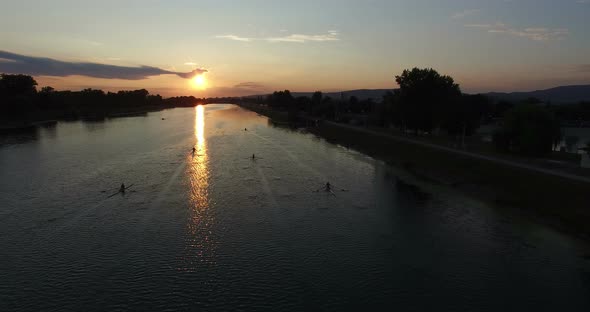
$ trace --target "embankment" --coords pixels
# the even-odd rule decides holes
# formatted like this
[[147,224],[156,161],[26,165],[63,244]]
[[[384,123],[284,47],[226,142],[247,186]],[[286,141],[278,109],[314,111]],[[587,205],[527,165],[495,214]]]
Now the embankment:
[[501,162],[446,150],[425,145],[407,138],[397,138],[393,136],[375,134],[362,129],[325,121],[311,131],[332,142],[356,149],[375,157],[403,167],[423,178],[438,183],[446,184],[476,197],[531,212],[538,216],[543,222],[547,222],[565,231],[590,238],[590,183],[581,179],[574,179]]
[[[587,178],[568,177],[567,175],[554,174],[549,171],[503,160],[434,146],[406,137],[375,133],[366,129],[330,122],[323,122],[309,131],[333,143],[352,148],[395,165],[401,166],[418,176],[436,183],[445,184],[469,195],[500,205],[522,210],[539,221],[584,238],[590,238],[590,183]],[[241,105],[267,117],[282,119],[278,112],[252,105],[252,109],[246,105]]]

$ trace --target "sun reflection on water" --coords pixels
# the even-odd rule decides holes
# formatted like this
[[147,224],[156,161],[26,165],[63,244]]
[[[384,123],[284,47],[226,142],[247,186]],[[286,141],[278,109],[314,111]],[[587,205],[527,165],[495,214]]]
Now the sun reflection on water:
[[190,200],[189,214],[189,218],[187,226],[187,235],[185,245],[185,252],[180,270],[193,271],[198,269],[201,264],[214,264],[214,243],[211,236],[212,233],[213,215],[210,210],[209,191],[209,182],[210,174],[208,166],[208,161],[207,146],[205,136],[205,120],[204,107],[200,105],[195,107],[195,136],[196,140],[195,151],[189,157],[187,169],[187,175],[189,179],[190,187],[189,202]]

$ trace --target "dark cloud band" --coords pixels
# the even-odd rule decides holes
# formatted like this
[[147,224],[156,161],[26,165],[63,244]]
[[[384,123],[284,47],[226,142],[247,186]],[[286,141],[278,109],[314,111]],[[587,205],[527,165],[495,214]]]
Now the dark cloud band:
[[86,62],[68,62],[47,58],[26,56],[4,51],[0,51],[0,72],[20,74],[26,74],[36,76],[58,76],[62,77],[74,75],[78,75],[98,78],[111,79],[138,80],[144,79],[150,76],[173,74],[185,79],[188,79],[200,74],[207,72],[207,70],[198,68],[190,72],[175,72],[149,66],[133,67],[111,65]]

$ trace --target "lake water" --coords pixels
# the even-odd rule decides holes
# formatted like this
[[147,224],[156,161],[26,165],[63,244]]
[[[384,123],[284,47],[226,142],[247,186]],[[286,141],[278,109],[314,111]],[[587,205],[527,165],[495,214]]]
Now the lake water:
[[[367,156],[327,142],[305,132],[273,127],[262,117],[230,104],[166,110],[142,116],[111,119],[103,122],[65,122],[27,134],[0,136],[0,311],[199,310],[345,311],[395,310],[488,311],[590,311],[590,244],[568,237],[502,207],[495,207],[448,188],[419,180],[408,173]],[[129,188],[124,195],[111,196],[123,181]],[[334,193],[319,191],[328,180],[334,186]]]

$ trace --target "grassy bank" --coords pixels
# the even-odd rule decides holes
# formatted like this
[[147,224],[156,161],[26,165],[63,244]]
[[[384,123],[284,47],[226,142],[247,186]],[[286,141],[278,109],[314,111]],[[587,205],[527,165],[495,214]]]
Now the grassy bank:
[[324,123],[312,131],[332,142],[353,148],[396,165],[402,166],[420,177],[439,183],[443,183],[468,193],[474,196],[538,214],[543,220],[566,231],[590,237],[590,228],[588,224],[590,220],[590,184],[521,168],[517,168],[485,160],[460,155],[370,134],[330,123]]

